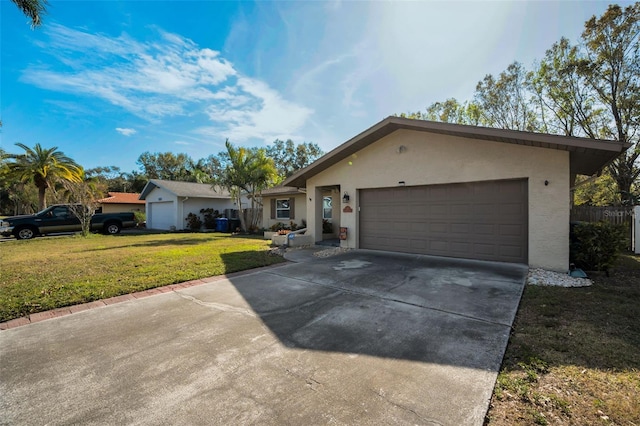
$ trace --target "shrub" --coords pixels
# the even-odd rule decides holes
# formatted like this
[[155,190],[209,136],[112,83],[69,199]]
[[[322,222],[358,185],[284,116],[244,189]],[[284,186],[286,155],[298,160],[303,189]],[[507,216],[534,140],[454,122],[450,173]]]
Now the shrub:
[[200,230],[202,226],[202,221],[199,217],[199,216],[193,213],[189,213],[186,219],[187,221],[187,227],[192,231],[196,232]]
[[270,227],[271,231],[275,231],[273,232],[279,231],[285,229],[285,225],[283,223],[279,222],[277,222]]
[[612,224],[607,222],[599,222],[595,223],[579,222],[571,225],[571,241],[570,260],[578,267],[587,270],[605,271],[608,275],[609,268],[614,265],[621,252],[627,247],[627,233],[624,226]]
[[144,212],[138,211],[134,211],[134,215],[137,226],[141,227],[146,221],[146,215]]
[[204,220],[203,221],[205,229],[215,229],[216,225],[216,219],[220,216],[219,211],[211,208],[207,208],[205,209],[201,209],[200,212],[203,216]]
[[332,223],[327,220],[328,219],[323,219],[322,227],[323,229],[323,233],[328,234],[334,233],[333,232],[333,227]]

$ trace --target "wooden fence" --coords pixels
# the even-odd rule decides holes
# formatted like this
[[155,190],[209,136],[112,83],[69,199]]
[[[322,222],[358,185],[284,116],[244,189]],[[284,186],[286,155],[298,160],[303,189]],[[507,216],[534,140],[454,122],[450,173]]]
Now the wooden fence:
[[628,240],[630,243],[630,247],[632,247],[634,234],[633,226],[634,220],[634,207],[588,206],[575,206],[571,209],[570,220],[572,221],[597,222],[603,221],[624,226],[628,229]]

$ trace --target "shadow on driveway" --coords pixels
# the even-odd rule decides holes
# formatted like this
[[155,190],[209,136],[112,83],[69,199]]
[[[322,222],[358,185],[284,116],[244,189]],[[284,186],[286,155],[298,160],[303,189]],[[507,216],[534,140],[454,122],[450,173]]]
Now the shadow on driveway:
[[307,263],[300,263],[266,271],[256,280],[254,275],[229,279],[253,310],[286,347],[357,354],[441,364],[498,372],[523,289],[527,267],[520,265],[471,261],[421,256],[356,251]]

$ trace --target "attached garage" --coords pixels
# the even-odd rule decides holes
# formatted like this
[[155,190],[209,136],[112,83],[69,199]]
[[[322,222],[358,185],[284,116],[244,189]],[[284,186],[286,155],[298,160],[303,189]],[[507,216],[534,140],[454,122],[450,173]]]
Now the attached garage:
[[617,142],[499,129],[389,117],[352,138],[284,181],[283,185],[305,189],[308,232],[319,242],[323,233],[323,193],[328,188],[335,188],[339,194],[340,247],[354,249],[370,249],[505,262],[525,263],[532,267],[566,272],[569,267],[569,227],[571,196],[578,175],[593,176],[630,146]]
[[361,189],[359,193],[360,219],[359,228],[360,248],[497,261],[527,263],[527,237],[528,231],[527,179],[519,179],[407,187]]

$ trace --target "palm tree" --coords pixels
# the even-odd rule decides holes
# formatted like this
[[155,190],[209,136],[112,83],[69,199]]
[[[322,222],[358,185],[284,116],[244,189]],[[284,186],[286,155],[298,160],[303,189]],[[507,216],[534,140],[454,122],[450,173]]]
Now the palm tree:
[[32,27],[36,27],[40,26],[41,22],[41,17],[46,11],[47,0],[11,0],[26,16],[30,18],[32,23]]
[[[254,228],[257,224],[258,215],[256,213],[258,206],[258,199],[262,190],[271,186],[278,176],[276,167],[272,159],[267,157],[264,149],[255,149],[237,148],[227,140],[226,145],[228,157],[228,162],[221,175],[216,179],[216,183],[229,190],[236,201],[240,214],[241,228],[245,231],[249,228]],[[244,194],[251,200],[251,210],[252,214],[248,228],[246,224],[241,199]]]
[[47,188],[51,188],[56,182],[60,181],[81,182],[84,176],[84,171],[82,167],[55,147],[47,149],[43,148],[40,144],[36,144],[33,149],[21,143],[15,143],[26,152],[22,154],[9,155],[9,158],[14,161],[9,163],[9,171],[16,179],[24,183],[33,182],[38,189],[39,207],[40,210],[46,208],[46,200],[45,196]]

